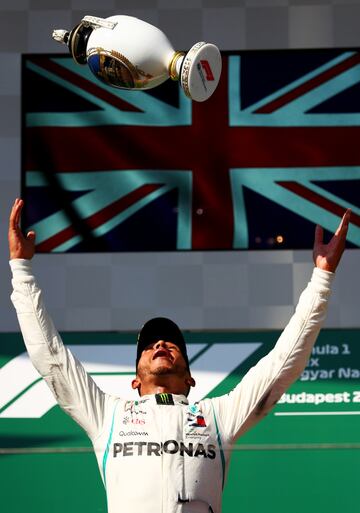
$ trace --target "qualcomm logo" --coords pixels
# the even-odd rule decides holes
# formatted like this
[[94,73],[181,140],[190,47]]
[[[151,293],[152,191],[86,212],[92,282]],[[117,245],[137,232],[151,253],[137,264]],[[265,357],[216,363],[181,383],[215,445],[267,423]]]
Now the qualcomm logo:
[[[27,353],[22,353],[11,360],[0,369],[0,418],[40,418],[56,405],[56,401],[45,383],[33,367]],[[135,345],[74,345],[68,347],[72,352],[83,364],[86,371],[91,374],[93,378],[100,388],[106,392],[125,398],[134,399],[138,398],[137,392],[132,390],[130,384],[135,372]],[[236,368],[260,347],[261,343],[243,343],[188,344],[188,352],[192,374],[197,384],[190,394],[190,402],[194,402],[206,396]]]

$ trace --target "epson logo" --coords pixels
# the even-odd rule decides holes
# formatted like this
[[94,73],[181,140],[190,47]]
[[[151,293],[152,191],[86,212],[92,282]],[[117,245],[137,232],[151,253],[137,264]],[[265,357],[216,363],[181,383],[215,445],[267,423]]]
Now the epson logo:
[[168,454],[175,454],[179,453],[182,456],[187,455],[193,457],[202,457],[212,459],[216,459],[216,448],[213,444],[206,445],[199,443],[195,444],[191,443],[186,444],[182,441],[178,442],[175,440],[169,440],[163,443],[153,442],[136,442],[114,443],[113,446],[113,457],[122,456],[160,456],[165,453]]

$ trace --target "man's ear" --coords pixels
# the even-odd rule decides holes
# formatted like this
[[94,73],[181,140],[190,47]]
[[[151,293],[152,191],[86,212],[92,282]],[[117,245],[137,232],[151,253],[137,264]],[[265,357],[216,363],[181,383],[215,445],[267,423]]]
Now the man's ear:
[[190,376],[191,377],[186,378],[185,383],[190,387],[195,387],[196,383],[194,379]]
[[132,380],[131,385],[134,390],[138,389],[139,393],[140,391],[141,382],[140,380],[137,376],[136,378]]

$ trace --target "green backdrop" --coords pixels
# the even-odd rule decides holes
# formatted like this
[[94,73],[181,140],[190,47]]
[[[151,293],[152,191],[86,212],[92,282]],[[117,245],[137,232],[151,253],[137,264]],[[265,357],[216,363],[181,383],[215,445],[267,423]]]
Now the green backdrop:
[[[355,513],[358,509],[360,494],[358,483],[360,457],[360,330],[323,330],[303,375],[291,388],[272,412],[240,440],[234,451],[224,496],[223,513],[241,512],[250,513],[274,512],[279,513],[328,512]],[[40,418],[5,418],[7,409],[30,389],[32,384],[0,407],[0,464],[2,513],[89,513],[106,512],[105,496],[94,456],[87,438],[78,426],[56,406]],[[260,342],[260,347],[208,394],[214,396],[229,391],[251,366],[273,346],[280,333],[274,332],[226,332],[186,333],[187,343],[231,343]],[[134,342],[135,336],[130,333],[64,333],[63,338],[67,344],[127,344]],[[19,334],[0,334],[0,402],[5,389],[3,378],[9,362],[25,351]]]

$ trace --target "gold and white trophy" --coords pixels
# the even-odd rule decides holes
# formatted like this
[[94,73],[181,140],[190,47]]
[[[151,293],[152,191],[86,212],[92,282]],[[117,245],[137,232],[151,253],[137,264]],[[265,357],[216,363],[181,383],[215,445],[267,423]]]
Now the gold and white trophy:
[[219,82],[221,71],[221,57],[219,49],[213,44],[199,42],[192,46],[188,53],[175,51],[170,42],[163,32],[154,26],[137,18],[123,15],[116,15],[104,19],[92,16],[85,16],[78,25],[70,31],[64,30],[54,30],[52,35],[55,40],[67,45],[74,60],[79,64],[87,64],[94,75],[100,80],[110,86],[123,89],[134,90],[149,89],[159,85],[169,78],[179,81],[186,95],[193,100],[201,102],[207,100],[214,92]]

